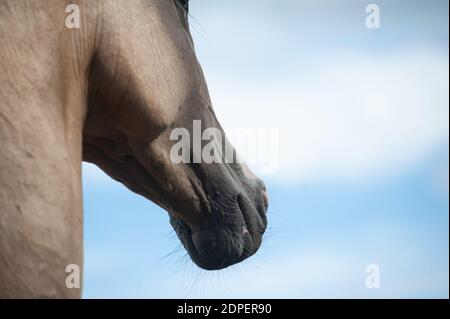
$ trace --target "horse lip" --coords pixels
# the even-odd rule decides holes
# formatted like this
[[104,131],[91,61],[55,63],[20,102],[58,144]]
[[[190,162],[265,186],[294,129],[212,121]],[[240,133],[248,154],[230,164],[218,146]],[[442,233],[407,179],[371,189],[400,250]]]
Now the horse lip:
[[183,245],[194,263],[201,268],[208,270],[219,270],[235,264],[245,259],[253,254],[253,240],[248,232],[244,234],[240,235],[242,240],[241,247],[238,253],[233,256],[229,255],[223,256],[214,255],[214,253],[206,255],[202,255],[196,245],[193,238],[193,233],[189,226],[181,221],[175,224],[175,229]]
[[[235,205],[232,213],[240,215],[240,222],[233,227],[233,232],[231,235],[240,241],[235,248],[235,254],[224,254],[223,259],[218,255],[212,254],[201,255],[201,247],[197,247],[193,237],[194,232],[202,231],[206,225],[199,227],[192,228],[189,224],[172,215],[171,222],[184,247],[185,247],[193,262],[201,268],[208,270],[215,270],[222,269],[240,262],[254,254],[259,246],[260,224],[265,225],[264,220],[257,209],[255,209],[247,196],[238,192],[235,198]],[[214,227],[214,221],[210,220],[207,227]],[[220,246],[215,249],[220,249]]]
[[179,219],[175,217],[172,217],[170,221],[183,246],[184,246],[188,253],[191,257],[194,262],[199,258],[199,255],[196,248],[191,235],[192,232],[190,228],[186,223]]

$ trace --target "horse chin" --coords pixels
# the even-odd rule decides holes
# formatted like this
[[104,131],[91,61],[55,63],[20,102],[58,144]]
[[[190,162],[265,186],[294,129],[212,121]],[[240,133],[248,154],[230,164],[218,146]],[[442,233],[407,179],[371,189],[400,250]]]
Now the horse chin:
[[217,270],[222,269],[240,262],[254,254],[260,246],[262,241],[262,236],[265,230],[267,223],[250,203],[250,201],[238,195],[236,199],[236,205],[227,208],[223,208],[210,215],[211,217],[201,225],[190,225],[177,218],[172,216],[170,221],[181,242],[187,251],[192,260],[197,266],[206,270]]

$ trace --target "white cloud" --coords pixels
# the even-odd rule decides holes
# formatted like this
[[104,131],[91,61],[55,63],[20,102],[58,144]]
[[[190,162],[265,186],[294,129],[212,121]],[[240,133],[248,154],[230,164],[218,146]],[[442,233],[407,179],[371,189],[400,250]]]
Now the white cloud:
[[386,56],[334,56],[333,60],[310,71],[299,71],[294,75],[257,79],[240,77],[239,81],[219,79],[210,73],[209,82],[217,114],[224,127],[278,127],[280,131],[280,168],[276,177],[283,179],[300,179],[308,181],[322,179],[354,179],[385,175],[405,169],[423,159],[436,147],[448,141],[449,119],[448,66],[447,57],[431,52],[416,52],[409,50]]

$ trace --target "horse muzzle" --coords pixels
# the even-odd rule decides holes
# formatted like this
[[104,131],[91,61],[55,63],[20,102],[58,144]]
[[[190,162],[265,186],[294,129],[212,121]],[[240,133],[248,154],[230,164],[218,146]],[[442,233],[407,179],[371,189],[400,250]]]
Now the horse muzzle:
[[266,212],[268,207],[267,195],[264,187],[259,193],[256,199],[251,200],[249,196],[240,193],[218,201],[212,205],[215,209],[210,213],[206,215],[202,223],[190,224],[172,216],[170,221],[180,240],[194,262],[198,266],[206,270],[219,270],[240,262],[254,254],[259,248],[262,241],[262,237],[267,226]]

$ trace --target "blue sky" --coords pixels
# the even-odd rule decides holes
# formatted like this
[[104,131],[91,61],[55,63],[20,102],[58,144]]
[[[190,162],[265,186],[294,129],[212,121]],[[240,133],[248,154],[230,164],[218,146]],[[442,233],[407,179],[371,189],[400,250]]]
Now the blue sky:
[[[92,165],[83,165],[85,221],[84,297],[193,298],[235,297],[336,298],[449,297],[449,177],[448,11],[448,1],[264,1],[221,1],[191,0],[191,30],[196,43],[197,55],[204,69],[217,115],[225,128],[275,128],[279,130],[278,169],[268,174],[261,171],[260,162],[249,163],[266,182],[270,194],[269,229],[259,252],[247,261],[219,272],[207,272],[196,268],[185,254],[171,228],[166,213],[152,203],[132,193],[107,177]],[[365,6],[369,3],[378,3],[381,11],[381,29],[371,30],[365,27]],[[367,289],[365,266],[376,263],[380,268],[380,289]]]

